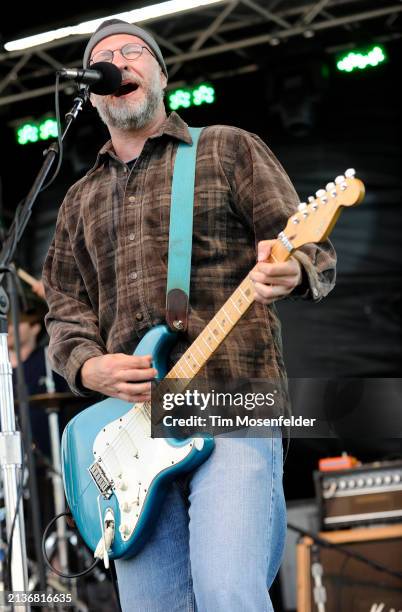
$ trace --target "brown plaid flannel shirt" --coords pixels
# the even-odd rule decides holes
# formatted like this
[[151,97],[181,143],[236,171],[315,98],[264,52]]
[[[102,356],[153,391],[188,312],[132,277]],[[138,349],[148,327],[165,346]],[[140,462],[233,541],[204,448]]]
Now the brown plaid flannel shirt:
[[[55,370],[64,376],[73,390],[82,394],[78,373],[84,362],[92,357],[108,353],[132,353],[140,339],[151,327],[164,320],[165,308],[170,201],[173,163],[179,141],[192,142],[187,126],[175,112],[166,119],[160,133],[148,139],[132,171],[115,154],[109,141],[99,152],[95,165],[85,176],[70,188],[60,209],[54,238],[44,265],[44,280],[48,305],[47,326],[50,337],[50,356]],[[257,241],[277,237],[298,204],[298,198],[285,172],[268,147],[256,136],[235,127],[216,125],[205,129],[200,137],[197,155],[189,326],[173,357],[174,361],[196,337],[255,264]],[[229,378],[277,378],[285,375],[281,349],[280,326],[274,307],[255,303],[204,368],[204,377]],[[307,245],[296,253],[304,268],[304,283],[293,293],[318,301],[333,288],[335,253],[329,241],[317,245]]]

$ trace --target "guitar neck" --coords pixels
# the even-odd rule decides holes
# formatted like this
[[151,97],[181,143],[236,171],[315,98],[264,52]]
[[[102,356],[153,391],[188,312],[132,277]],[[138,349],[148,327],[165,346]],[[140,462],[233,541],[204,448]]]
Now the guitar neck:
[[[194,378],[218,348],[254,302],[254,285],[248,274],[225,303],[165,377],[169,379],[181,379],[183,383],[183,390],[188,384]],[[272,247],[270,255],[266,262],[284,262],[290,257],[290,253],[285,248],[281,242],[277,240]],[[181,387],[180,382],[175,387]]]

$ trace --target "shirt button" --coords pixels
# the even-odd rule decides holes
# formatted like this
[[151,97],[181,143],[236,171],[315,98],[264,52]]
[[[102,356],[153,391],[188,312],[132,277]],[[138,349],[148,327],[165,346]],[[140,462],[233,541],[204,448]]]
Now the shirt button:
[[129,274],[130,281],[131,280],[136,280],[138,276],[139,275],[135,272],[133,272]]
[[133,201],[134,203],[136,199],[135,196],[129,196],[129,202],[133,203]]
[[141,321],[143,318],[143,314],[141,313],[136,313],[135,317],[137,321]]
[[134,233],[130,233],[129,236],[129,240],[132,241],[135,239],[135,235]]
[[317,288],[315,286],[313,289],[313,293],[314,297],[318,297],[319,293]]
[[127,167],[123,167],[125,168],[123,169],[125,174],[129,173],[128,172],[128,168]]

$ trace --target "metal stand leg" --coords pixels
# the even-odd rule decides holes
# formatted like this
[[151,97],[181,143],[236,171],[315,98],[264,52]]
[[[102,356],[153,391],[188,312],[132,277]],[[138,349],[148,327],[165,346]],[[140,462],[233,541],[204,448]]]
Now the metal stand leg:
[[[20,432],[16,431],[12,383],[12,369],[8,358],[7,337],[7,318],[0,317],[0,380],[0,415],[1,423],[0,446],[0,462],[3,473],[4,495],[5,499],[7,539],[10,543],[11,530],[17,504],[19,484],[22,478],[21,468],[22,464],[21,437]],[[21,497],[18,506],[12,541],[11,576],[11,587],[13,591],[26,591],[28,583],[27,570],[27,562],[23,507]],[[25,606],[19,606],[17,608],[23,610]],[[24,609],[30,610],[30,606]]]
[[[54,469],[51,476],[52,480],[54,498],[55,512],[56,515],[65,511],[65,504],[64,491],[61,474],[61,452],[59,426],[59,422],[57,410],[52,410],[50,407],[48,416],[51,448],[51,456]],[[68,573],[67,533],[65,521],[57,521],[57,546],[60,565],[60,570],[64,573]]]

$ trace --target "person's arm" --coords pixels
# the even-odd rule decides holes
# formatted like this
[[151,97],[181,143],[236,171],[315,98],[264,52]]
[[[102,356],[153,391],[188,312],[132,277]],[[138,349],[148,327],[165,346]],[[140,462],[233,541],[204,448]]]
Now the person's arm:
[[138,402],[150,399],[150,380],[156,375],[156,370],[150,367],[151,356],[141,357],[121,354],[106,354],[107,350],[100,333],[97,315],[87,293],[80,269],[81,262],[89,259],[74,254],[69,235],[69,228],[66,217],[67,197],[59,213],[55,235],[48,252],[43,269],[43,279],[49,311],[46,317],[46,324],[50,339],[49,346],[49,357],[55,371],[62,375],[76,394],[88,396],[96,392],[130,402]]
[[68,206],[69,200],[68,193],[59,213],[54,237],[47,254],[43,270],[43,280],[46,299],[49,308],[45,321],[50,340],[49,345],[49,355],[53,368],[66,379],[71,389],[76,393],[82,395],[92,395],[92,391],[84,389],[80,382],[79,372],[86,360],[106,353],[106,348],[99,332],[98,319],[90,303],[71,245],[68,227],[66,210]]
[[[247,225],[254,233],[259,258],[264,259],[270,249],[270,242],[285,228],[288,218],[297,211],[298,197],[286,173],[271,151],[258,136],[240,131],[237,143],[233,177],[233,194],[235,205]],[[334,286],[335,276],[336,255],[330,240],[317,244],[308,244],[295,251],[287,267],[283,268],[284,264],[274,264],[258,263],[251,276],[258,290],[257,282],[266,286],[260,290],[259,301],[267,303],[284,296],[297,297],[318,301],[328,294]],[[275,289],[284,277],[283,289]],[[297,275],[300,268],[301,276]]]

